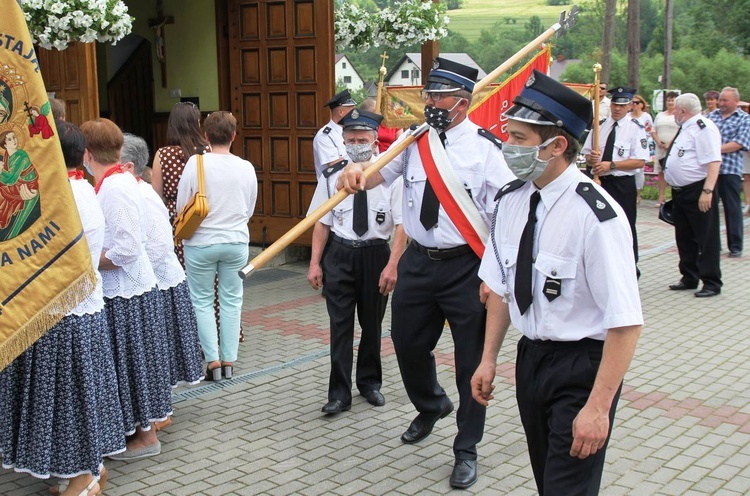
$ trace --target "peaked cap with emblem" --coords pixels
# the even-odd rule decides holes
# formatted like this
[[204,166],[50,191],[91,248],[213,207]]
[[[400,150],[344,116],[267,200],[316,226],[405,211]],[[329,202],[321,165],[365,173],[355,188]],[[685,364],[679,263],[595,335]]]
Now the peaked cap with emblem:
[[450,92],[463,89],[469,92],[473,92],[478,74],[478,69],[474,68],[452,61],[440,57],[436,57],[433,63],[432,69],[427,77],[424,91],[433,92]]
[[356,108],[352,110],[341,119],[339,123],[342,126],[344,131],[359,130],[377,131],[384,116],[372,112]]
[[589,100],[571,89],[535,69],[519,95],[513,100],[514,106],[503,114],[510,119],[537,125],[554,126],[560,127],[576,138],[580,140],[592,122],[593,116],[592,106]]
[[329,107],[331,111],[340,106],[356,106],[356,102],[352,98],[350,93],[348,89],[347,89],[337,94],[326,103],[323,107]]
[[632,100],[637,91],[636,89],[627,87],[619,86],[609,91],[611,98],[611,103],[618,105],[625,105],[631,103]]

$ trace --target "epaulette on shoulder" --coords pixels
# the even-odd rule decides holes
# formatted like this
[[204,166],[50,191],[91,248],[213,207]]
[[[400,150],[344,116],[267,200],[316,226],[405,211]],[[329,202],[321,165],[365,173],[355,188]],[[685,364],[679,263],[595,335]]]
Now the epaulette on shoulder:
[[644,125],[639,121],[635,118],[632,118],[632,121],[636,124],[642,129],[645,129],[645,125]]
[[502,146],[503,144],[501,140],[489,130],[482,128],[478,128],[478,134],[483,137],[487,139],[497,146],[498,148],[502,150]]
[[604,118],[599,120],[599,125],[605,124],[603,123],[606,122],[607,118]]
[[324,177],[327,178],[341,169],[348,164],[348,160],[344,159],[332,164],[326,168],[323,172]]
[[419,127],[419,125],[415,123],[409,126],[409,130],[414,131]]
[[526,182],[519,179],[516,179],[508,183],[501,187],[495,197],[495,201],[499,200],[503,196],[506,194],[516,190],[523,186]]
[[696,122],[700,129],[704,129],[706,128],[706,124],[702,119],[698,119]]
[[576,191],[586,202],[600,221],[601,222],[618,217],[616,212],[600,192],[589,182],[582,181],[577,186]]
[[329,134],[332,130],[332,128],[328,126],[327,126],[323,129],[323,133],[325,134]]

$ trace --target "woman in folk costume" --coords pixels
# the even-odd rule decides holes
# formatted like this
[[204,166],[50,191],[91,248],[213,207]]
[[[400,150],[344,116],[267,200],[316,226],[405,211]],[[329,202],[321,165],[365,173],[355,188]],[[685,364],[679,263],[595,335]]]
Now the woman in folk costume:
[[170,382],[173,387],[184,384],[197,384],[203,378],[202,367],[202,358],[195,313],[191,300],[185,273],[175,253],[169,214],[161,199],[151,185],[140,179],[148,160],[148,146],[142,138],[126,133],[120,159],[130,173],[136,177],[143,200],[145,220],[147,224],[146,237],[146,251],[157,279],[157,285],[162,296],[164,305],[164,314],[169,348]]
[[[0,374],[0,450],[4,467],[27,473],[40,478],[59,477],[66,478],[50,491],[67,495],[98,495],[107,479],[101,458],[125,451],[122,411],[118,395],[115,369],[104,311],[101,276],[97,270],[95,290]],[[91,254],[94,268],[98,266],[104,240],[105,221],[93,189],[76,167],[81,164],[84,151],[84,136],[75,125],[61,121],[57,125],[70,183]]]
[[91,172],[96,182],[95,190],[105,218],[105,237],[99,265],[102,276],[106,312],[117,373],[117,379],[126,435],[130,435],[126,452],[110,457],[119,460],[129,460],[160,454],[161,447],[151,423],[164,420],[172,414],[169,362],[165,358],[169,354],[164,319],[164,308],[153,269],[146,253],[145,240],[144,206],[136,179],[118,162],[124,138],[116,124],[106,118],[85,122],[81,127],[86,140],[84,164]]

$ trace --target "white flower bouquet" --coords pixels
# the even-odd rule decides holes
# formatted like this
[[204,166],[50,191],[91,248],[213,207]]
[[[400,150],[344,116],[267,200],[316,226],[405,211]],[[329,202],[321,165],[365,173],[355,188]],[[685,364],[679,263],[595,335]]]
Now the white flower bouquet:
[[133,19],[128,14],[128,9],[122,0],[20,0],[33,41],[46,49],[55,48],[59,50],[65,49],[69,43],[76,41],[86,43],[97,41],[115,43],[131,32]]
[[450,20],[446,13],[444,4],[419,0],[405,0],[390,8],[385,8],[374,15],[345,2],[335,12],[335,38],[338,49],[364,51],[373,46],[384,46],[394,48],[399,48],[407,45],[420,44],[430,40],[439,40],[447,35],[447,26]]

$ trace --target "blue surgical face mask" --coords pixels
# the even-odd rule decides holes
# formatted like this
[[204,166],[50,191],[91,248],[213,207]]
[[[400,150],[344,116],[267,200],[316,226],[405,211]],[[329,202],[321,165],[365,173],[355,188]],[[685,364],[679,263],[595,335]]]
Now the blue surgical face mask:
[[543,160],[539,159],[539,151],[545,148],[555,141],[556,137],[552,137],[540,145],[532,146],[513,145],[507,143],[503,145],[502,152],[510,171],[519,179],[523,181],[534,181],[540,177],[546,168],[550,160]]
[[89,163],[83,162],[83,166],[85,170],[86,170],[88,174],[92,176],[94,175],[88,164]]

